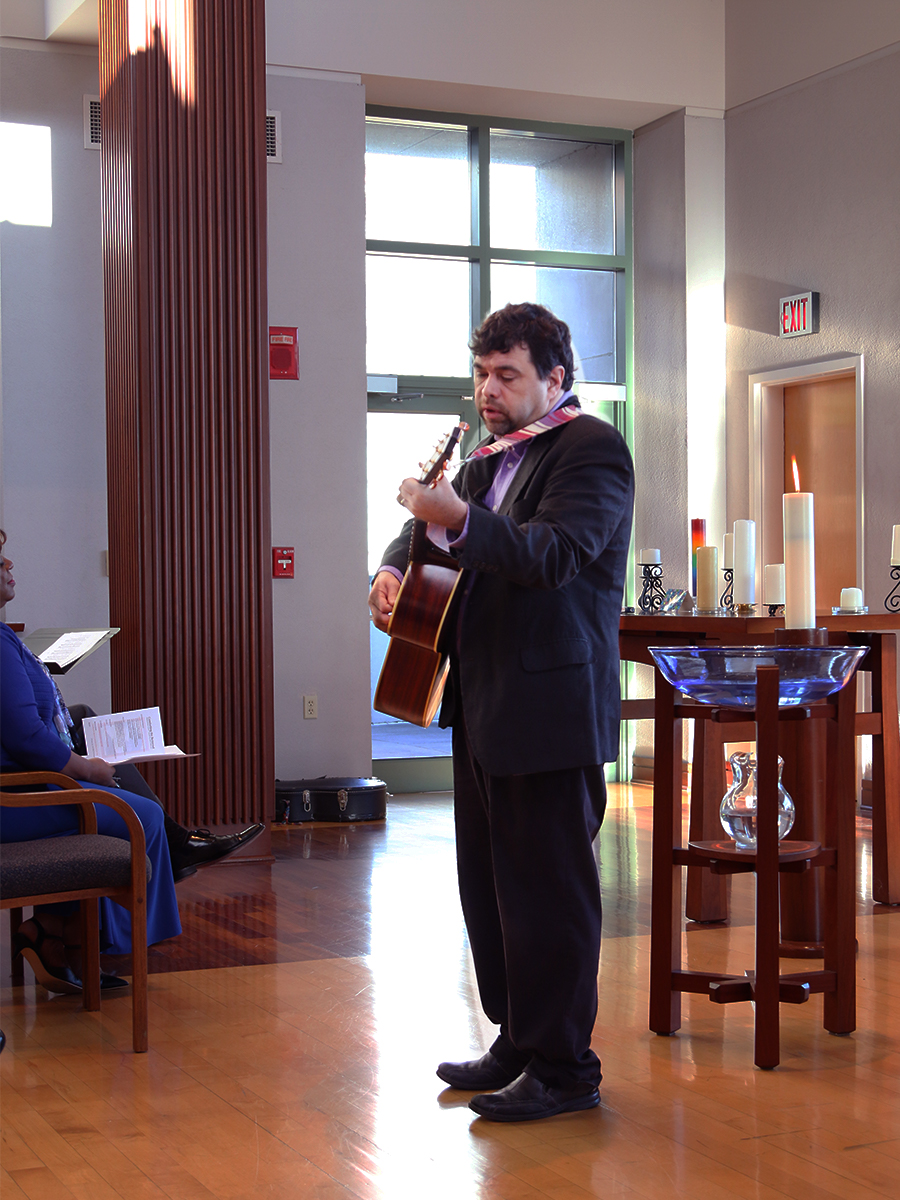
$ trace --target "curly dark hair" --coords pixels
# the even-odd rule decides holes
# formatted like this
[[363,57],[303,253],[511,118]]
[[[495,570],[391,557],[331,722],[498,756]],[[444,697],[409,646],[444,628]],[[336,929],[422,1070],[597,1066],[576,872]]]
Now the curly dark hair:
[[546,307],[532,303],[510,304],[488,315],[473,335],[469,347],[474,355],[483,356],[495,352],[505,353],[520,344],[527,347],[539,378],[546,379],[555,366],[562,365],[564,369],[563,390],[570,390],[574,377],[574,364],[569,327]]

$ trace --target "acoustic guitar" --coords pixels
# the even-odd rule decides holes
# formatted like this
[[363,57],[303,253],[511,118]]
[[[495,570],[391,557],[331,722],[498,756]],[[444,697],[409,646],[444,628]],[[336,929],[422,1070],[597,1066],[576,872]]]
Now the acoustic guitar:
[[[409,562],[388,625],[390,641],[375,693],[374,706],[376,710],[423,727],[430,725],[438,709],[449,669],[449,645],[453,634],[455,609],[462,573],[454,558],[429,542],[426,535],[427,522],[415,519],[411,533]],[[468,425],[463,422],[444,438],[423,470],[419,481],[429,485],[440,476]]]

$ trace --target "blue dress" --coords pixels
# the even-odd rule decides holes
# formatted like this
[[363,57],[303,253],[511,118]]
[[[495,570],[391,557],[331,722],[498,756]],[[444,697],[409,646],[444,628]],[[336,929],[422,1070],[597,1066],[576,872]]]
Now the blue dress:
[[[41,665],[8,626],[0,622],[0,765],[4,772],[36,770],[62,771],[72,752],[59,733],[54,720],[57,714],[56,689]],[[148,943],[152,944],[181,934],[168,842],[164,831],[164,810],[152,800],[121,789],[103,787],[132,806],[143,826],[153,875],[148,882],[147,909]],[[33,808],[0,807],[0,843],[67,835],[78,831],[77,813],[70,805]],[[107,898],[100,898],[101,948],[114,955],[131,953],[130,912]],[[95,805],[99,833],[127,839],[126,824],[114,811],[103,805]],[[85,788],[98,786],[82,783]]]

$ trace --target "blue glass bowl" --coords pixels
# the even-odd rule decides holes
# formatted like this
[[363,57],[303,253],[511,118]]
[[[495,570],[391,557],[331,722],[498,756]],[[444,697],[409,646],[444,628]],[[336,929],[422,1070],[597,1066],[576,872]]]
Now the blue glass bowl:
[[783,707],[804,705],[822,699],[839,690],[848,680],[866,652],[866,647],[836,646],[779,646],[685,647],[653,647],[649,651],[665,679],[680,692],[699,702],[724,707],[755,707],[756,667],[776,665],[780,668],[779,689],[779,705]]

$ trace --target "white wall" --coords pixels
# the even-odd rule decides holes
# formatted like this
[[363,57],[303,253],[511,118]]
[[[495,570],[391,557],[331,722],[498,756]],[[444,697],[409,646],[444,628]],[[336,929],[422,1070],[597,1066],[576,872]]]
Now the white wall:
[[[308,78],[271,77],[268,106],[282,111],[283,163],[269,166],[270,322],[300,328],[301,380],[272,382],[271,397],[272,543],[296,546],[296,579],[273,581],[277,774],[283,778],[322,774],[365,775],[371,771],[365,517],[364,95],[361,85]],[[37,42],[35,50],[2,48],[2,120],[51,126],[54,212],[52,228],[0,225],[4,405],[2,511],[19,587],[6,616],[30,627],[108,623],[108,582],[100,567],[107,540],[99,153],[83,149],[82,95],[98,93],[96,50],[56,50]],[[109,650],[100,650],[72,671],[62,686],[68,699],[109,711]],[[302,694],[317,694],[319,718],[303,721]]]
[[[895,115],[900,111],[900,51],[817,79],[742,108],[726,118],[727,313],[728,331],[728,505],[730,521],[749,512],[748,374],[850,353],[865,355],[865,463],[866,501],[865,570],[869,606],[879,612],[888,591],[891,525],[900,522],[900,474],[896,463],[900,440],[900,342],[898,338],[900,238],[897,210],[900,146]],[[778,298],[812,289],[821,293],[820,334],[785,340],[777,338]]]
[[[53,223],[49,228],[0,224],[2,311],[3,457],[2,519],[9,537],[8,551],[16,566],[17,596],[5,615],[9,621],[24,621],[30,629],[75,624],[98,627],[108,623],[108,580],[102,572],[102,553],[107,546],[105,409],[99,179],[101,154],[83,148],[82,94],[99,92],[96,50],[53,52],[42,46],[40,51],[2,49],[2,120],[51,127]],[[87,702],[99,711],[109,711],[109,650],[103,648],[72,670],[62,685],[70,702]]]
[[726,107],[731,108],[900,41],[900,3],[894,0],[770,0],[726,0]]
[[[269,0],[267,7],[268,61],[364,74],[369,100],[507,115],[512,92],[533,98],[519,115],[541,116],[531,109],[535,95],[616,101],[606,117],[597,105],[584,109],[569,104],[566,116],[545,110],[543,120],[580,120],[631,128],[684,105],[721,110],[724,106],[724,0],[642,0],[559,0],[551,6],[544,0],[366,0],[305,0]],[[484,89],[493,89],[500,109],[484,105]],[[446,85],[439,90],[423,87],[424,82]],[[638,106],[629,118],[624,102]]]
[[[366,0],[267,0],[268,63],[361,74],[371,103],[634,129],[682,106],[724,109],[724,0],[559,0],[551,6],[542,0]],[[0,30],[6,37],[41,38],[45,36],[44,0],[0,0]],[[53,36],[80,39],[96,8],[96,0],[86,0]],[[64,10],[76,0],[56,0]]]
[[[299,326],[300,381],[271,381],[270,394],[273,544],[296,547],[295,579],[273,581],[275,662],[276,768],[279,779],[322,775],[369,775],[371,768],[366,542],[366,386],[365,367],[364,92],[360,83],[268,75],[268,108],[282,112],[282,163],[268,166],[269,258],[269,323]],[[318,719],[301,719],[302,694],[318,695]]]

